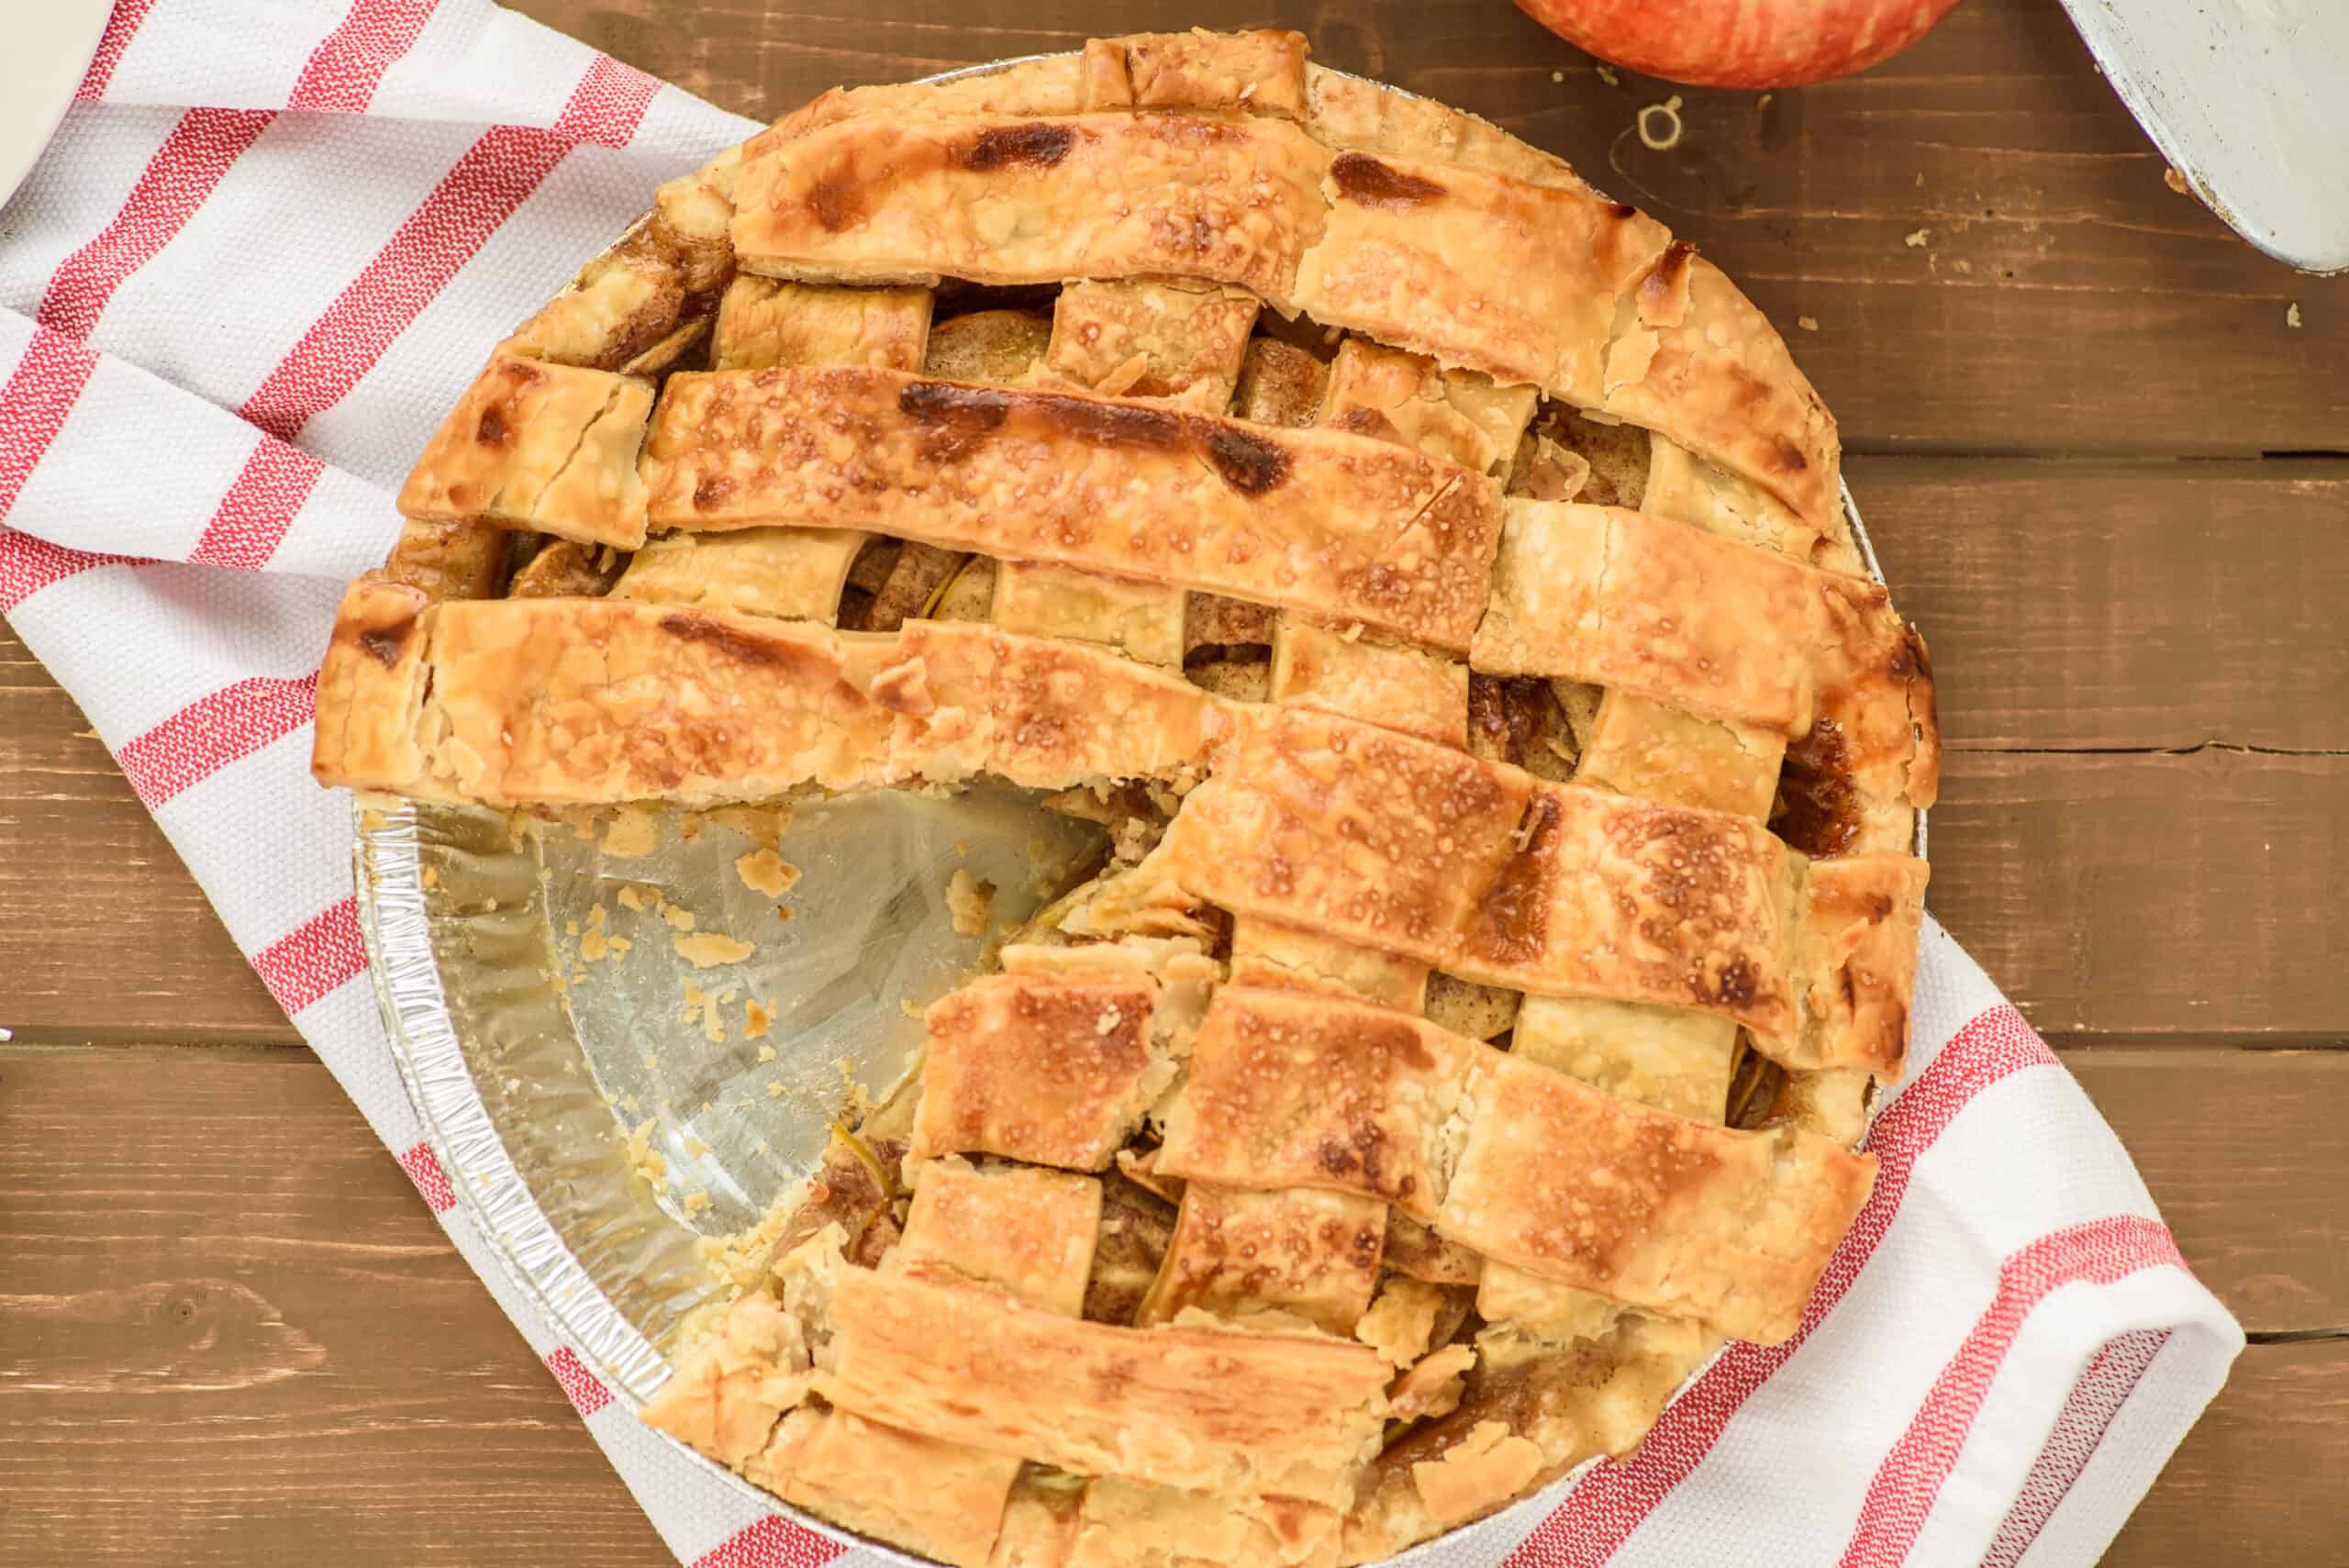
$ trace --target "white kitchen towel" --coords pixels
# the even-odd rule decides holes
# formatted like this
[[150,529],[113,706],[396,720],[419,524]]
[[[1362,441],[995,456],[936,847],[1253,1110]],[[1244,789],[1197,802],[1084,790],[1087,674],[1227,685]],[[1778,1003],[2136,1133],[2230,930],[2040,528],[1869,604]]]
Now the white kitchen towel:
[[[555,1376],[681,1562],[745,1568],[865,1557],[633,1420],[537,1307],[516,1292],[462,1207],[402,1089],[374,1007],[352,898],[350,804],[307,777],[314,672],[345,579],[381,560],[397,527],[392,492],[495,340],[645,206],[651,190],[754,128],[483,0],[121,0],[78,101],[0,223],[0,613],[81,705],[274,995],[416,1182],[460,1249]],[[1913,1065],[1870,1134],[1879,1181],[1791,1343],[1734,1347],[1672,1407],[1636,1453],[1422,1551],[1435,1564],[2086,1564],[2095,1560],[2224,1377],[2243,1334],[2185,1266],[2126,1155],[2065,1070],[1951,939],[1929,923],[1916,1001]]]

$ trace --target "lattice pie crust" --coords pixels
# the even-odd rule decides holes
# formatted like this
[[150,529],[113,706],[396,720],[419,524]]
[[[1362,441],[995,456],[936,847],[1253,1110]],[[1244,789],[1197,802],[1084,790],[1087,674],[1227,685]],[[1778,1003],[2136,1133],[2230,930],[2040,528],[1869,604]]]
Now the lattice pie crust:
[[492,356],[400,492],[406,528],[385,567],[351,586],[320,676],[316,773],[328,784],[530,810],[656,801],[693,806],[999,778],[1110,825],[1114,854],[930,1015],[919,1076],[839,1141],[781,1229],[771,1267],[687,1351],[644,1418],[807,1510],[953,1564],[1330,1563],[1374,1559],[1487,1512],[1587,1459],[1633,1447],[1667,1396],[1726,1337],[1781,1341],[1873,1182],[1873,1157],[1853,1153],[1870,1088],[1900,1073],[1925,868],[1907,852],[1938,772],[1924,643],[1864,573],[1840,506],[1834,423],[1759,311],[1688,245],[1548,156],[1466,115],[1310,65],[1297,34],[1139,36],[945,83],[829,93],[689,177]]

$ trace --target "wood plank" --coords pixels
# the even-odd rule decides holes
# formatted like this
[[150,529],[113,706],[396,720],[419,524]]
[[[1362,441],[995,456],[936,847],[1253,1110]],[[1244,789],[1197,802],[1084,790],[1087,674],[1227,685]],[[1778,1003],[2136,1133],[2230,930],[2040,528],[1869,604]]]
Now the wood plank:
[[2190,1568],[2226,1562],[2245,1568],[2338,1562],[2349,1533],[2349,1490],[2339,1484],[2349,1468],[2349,1344],[2337,1342],[2249,1348],[2237,1362],[2229,1383],[2180,1446],[2102,1560],[2102,1568]]
[[[1626,73],[1608,86],[1585,57],[1519,13],[1481,0],[1380,0],[1343,10],[1217,0],[1128,0],[1108,12],[1068,0],[829,10],[738,0],[685,8],[649,0],[524,0],[520,8],[734,109],[772,118],[833,84],[899,80],[958,65],[1074,46],[1092,32],[1275,23],[1308,29],[1323,63],[1375,75],[1480,113],[1573,161],[1594,183],[1650,210],[1718,261],[1782,325],[1808,315],[1820,325],[1794,344],[1855,450],[2228,452],[2349,450],[2349,279],[2302,276],[2253,251],[2197,201],[2165,188],[2164,161],[2101,78],[2060,10],[2039,0],[1974,0],[1896,61],[1852,79],[1770,95],[1675,87]],[[1666,152],[1642,145],[1636,112],[1674,92],[1684,98],[1682,139]]]
[[2106,463],[1860,457],[1849,465],[1849,480],[1900,609],[1924,629],[1933,655],[1945,740],[1954,747],[2021,749],[2185,748],[2208,743],[2268,749],[2349,751],[2349,639],[2336,633],[2340,606],[2349,602],[2349,464],[2303,461]]
[[414,1189],[323,1068],[301,1051],[72,1050],[0,1047],[0,1245],[7,1255],[0,1318],[0,1562],[210,1564],[666,1561],[659,1542],[550,1376],[450,1245]]
[[2216,1049],[2203,1047],[2065,1049],[2059,1054],[2130,1151],[2196,1273],[2249,1329],[2285,1329],[2349,1324],[2349,1251],[2332,1243],[2349,1207],[2349,1052]]
[[[657,1541],[549,1378],[482,1290],[323,1068],[296,1051],[0,1048],[0,1230],[11,1260],[0,1317],[0,1561],[212,1565],[330,1560],[353,1565],[518,1561],[595,1565],[664,1562]],[[2203,1051],[2073,1051],[2066,1057],[2131,1148],[2199,1273],[2254,1327],[2300,1326],[2349,1319],[2349,1266],[2327,1240],[2349,1190],[2342,1105],[2349,1056]],[[2320,1346],[2254,1349],[2109,1561],[2151,1566],[2216,1560],[2174,1545],[2225,1540],[2245,1562],[2318,1561],[2343,1526],[2334,1489],[2310,1484],[2349,1460],[2349,1352]]]
[[2061,754],[1954,751],[1945,757],[1941,803],[1931,815],[1932,876],[1927,905],[2046,1035],[2184,1041],[2222,1035],[2301,1045],[2349,1041],[2349,999],[2340,896],[2349,868],[2349,756],[2272,756],[2213,747],[2184,752]]
[[158,1032],[184,1040],[211,1037],[294,1042],[299,1039],[228,938],[212,908],[79,710],[8,628],[0,625],[0,1022],[24,1040],[76,1036],[101,1026],[120,1039]]

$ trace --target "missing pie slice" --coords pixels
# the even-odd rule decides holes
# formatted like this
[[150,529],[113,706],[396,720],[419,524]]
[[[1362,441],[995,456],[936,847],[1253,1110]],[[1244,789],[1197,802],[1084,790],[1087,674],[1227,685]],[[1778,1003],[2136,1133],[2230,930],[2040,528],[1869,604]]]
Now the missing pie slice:
[[401,491],[401,540],[347,595],[320,674],[315,772],[325,784],[529,812],[661,803],[696,808],[997,779],[1104,824],[1110,859],[926,1014],[927,1051],[869,1150],[852,1128],[785,1220],[769,1266],[689,1345],[643,1418],[804,1510],[950,1564],[1340,1563],[1385,1558],[1640,1440],[1664,1402],[1725,1338],[1783,1341],[1873,1183],[1858,1109],[1901,1071],[1926,870],[1908,851],[1939,773],[1932,681],[1922,640],[1865,575],[1840,502],[1835,425],[1776,333],[1729,280],[1659,224],[1474,117],[1314,66],[1293,32],[1135,36],[941,83],[831,92],[657,195],[648,217],[490,356]]

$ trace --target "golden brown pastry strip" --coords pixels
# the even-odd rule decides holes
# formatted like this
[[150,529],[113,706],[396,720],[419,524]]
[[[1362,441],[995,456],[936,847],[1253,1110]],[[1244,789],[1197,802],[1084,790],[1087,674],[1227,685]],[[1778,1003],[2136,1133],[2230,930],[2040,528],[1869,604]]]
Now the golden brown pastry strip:
[[1157,1169],[1166,1175],[1252,1187],[1308,1187],[1380,1198],[1422,1221],[1433,1218],[1439,1199],[1442,1128],[1454,1110],[1471,1062],[1466,1040],[1418,1018],[1370,1006],[1291,993],[1228,985],[1219,990],[1194,1040],[1188,1078],[1168,1114]]
[[1789,1338],[1826,1262],[1871,1190],[1876,1161],[1796,1129],[1742,1133],[1655,1111],[1531,1062],[1486,1051],[1463,1101],[1467,1137],[1435,1221],[1441,1230],[1480,1251],[1558,1281],[1672,1315],[1694,1318],[1729,1335],[1767,1344]]
[[398,495],[402,515],[428,521],[486,521],[510,529],[534,529],[585,543],[633,550],[645,539],[645,496],[635,462],[654,398],[651,382],[607,372],[537,362],[501,351],[442,422]]
[[1768,1029],[1791,1029],[1794,1020],[1777,947],[1776,896],[1786,852],[1755,823],[1539,782],[1520,771],[1352,721],[1296,710],[1248,714],[1230,755],[1180,812],[1163,846],[1170,874],[1209,902],[1412,956],[1464,977],[1519,989],[1606,995],[1713,1007]]
[[1346,151],[1331,158],[1321,189],[1329,206],[1323,230],[1300,257],[1293,294],[1285,301],[1314,317],[1512,384],[1531,384],[1581,406],[1596,406],[1619,303],[1666,248],[1669,231],[1634,208],[1581,192],[1410,156]]
[[1202,413],[1221,415],[1230,404],[1259,302],[1242,291],[1147,280],[1070,283],[1056,299],[1052,331],[1043,365],[1053,378],[1078,390],[1169,400]]
[[1318,188],[1328,154],[1298,127],[1282,120],[1143,110],[1053,117],[859,117],[811,128],[748,157],[738,183],[733,236],[739,263],[750,272],[816,282],[934,284],[943,275],[997,284],[1173,275],[1241,286],[1279,301],[1288,297],[1302,246],[1317,237],[1324,206]]
[[1265,1312],[1292,1315],[1336,1335],[1348,1336],[1369,1304],[1377,1281],[1386,1227],[1387,1205],[1374,1197],[1317,1190],[1246,1190],[1193,1179],[1184,1186],[1177,1220],[1160,1270],[1135,1318],[1141,1327],[1168,1321],[1191,1308],[1241,1321]]
[[1426,356],[1384,348],[1365,337],[1349,336],[1340,346],[1318,422],[1391,439],[1481,473],[1505,472],[1535,410],[1540,394],[1533,384],[1497,385],[1490,376],[1474,371],[1445,371]]
[[314,772],[322,783],[438,800],[510,806],[617,804],[637,799],[712,804],[772,798],[810,783],[835,790],[992,774],[1041,789],[1122,776],[1172,777],[1201,766],[1224,723],[1215,701],[1187,683],[1084,645],[1017,638],[974,623],[913,622],[896,636],[853,634],[758,617],[606,599],[431,603],[418,591],[368,577],[350,590],[321,675]]
[[1139,402],[936,381],[876,370],[780,370],[676,375],[664,390],[641,465],[657,525],[701,529],[789,523],[855,528],[996,555],[1049,561],[1149,582],[1227,594],[1373,625],[1453,650],[1464,650],[1487,599],[1489,568],[1500,525],[1498,487],[1489,480],[1390,445],[1330,430],[1282,431]]
[[835,1409],[824,1412],[793,1450],[787,1466],[761,1466],[753,1478],[781,1493],[785,1500],[856,1530],[960,1568],[985,1568],[1002,1524],[1007,1501],[1023,1463],[1019,1457],[957,1443]]
[[1832,416],[1795,364],[1781,336],[1727,276],[1684,242],[1675,241],[1638,284],[1631,328],[1617,334],[1607,351],[1599,408],[1619,417],[1664,432],[1678,443],[1756,484],[1823,536],[1832,534],[1840,506],[1840,451]]
[[916,1184],[902,1238],[885,1261],[889,1268],[946,1269],[974,1282],[1008,1290],[1030,1305],[1071,1318],[1079,1316],[1091,1270],[1103,1199],[1100,1181],[1063,1172],[1014,1166],[981,1168],[952,1157],[909,1167]]
[[1479,626],[1471,657],[1477,671],[1499,674],[1563,677],[1631,692],[1709,717],[1797,734],[1809,727],[1816,678],[1811,652],[1814,595],[1824,575],[1770,553],[1630,509],[1509,498],[1489,608]]
[[1088,40],[1082,50],[1051,55],[965,73],[937,83],[892,83],[828,91],[744,144],[742,153],[754,159],[812,130],[853,118],[881,117],[940,117],[968,115],[1052,116],[1119,108],[1203,109],[1300,118],[1308,92],[1307,40],[1290,30],[1214,32],[1194,29],[1178,33],[1141,34]]
[[927,1276],[842,1270],[833,1296],[830,1365],[816,1373],[815,1391],[837,1406],[870,1418],[952,1441],[1053,1464],[1082,1474],[1119,1476],[1173,1486],[1288,1496],[1331,1503],[1348,1495],[1352,1469],[1377,1451],[1388,1367],[1369,1347],[1323,1337],[1183,1327],[1140,1329],[1073,1320],[1038,1310],[1002,1292],[940,1284]]
[[1159,988],[1149,977],[1085,979],[1019,973],[986,976],[952,992],[927,1010],[928,1045],[921,1071],[922,1093],[911,1151],[916,1159],[962,1152],[987,1153],[1078,1171],[1103,1171],[1139,1126],[1144,1111],[1175,1070],[1151,1037]]
[[1275,626],[1271,645],[1270,700],[1355,716],[1441,744],[1464,749],[1467,740],[1469,672],[1466,664],[1414,649],[1391,646],[1365,639],[1357,627],[1342,631],[1300,617],[1283,617]]

